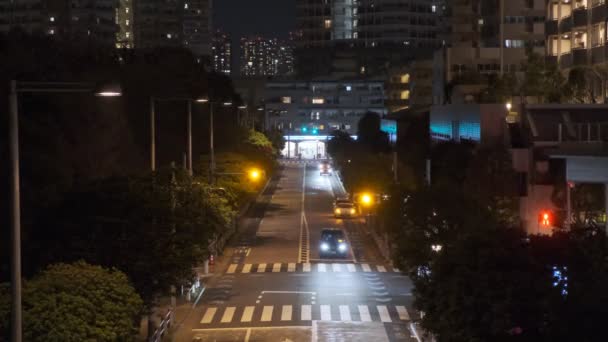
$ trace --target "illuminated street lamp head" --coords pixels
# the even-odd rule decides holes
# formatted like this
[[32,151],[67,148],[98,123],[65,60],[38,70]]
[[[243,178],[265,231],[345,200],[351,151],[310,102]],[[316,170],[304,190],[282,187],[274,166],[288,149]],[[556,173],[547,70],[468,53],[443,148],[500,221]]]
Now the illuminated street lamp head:
[[368,206],[372,204],[373,200],[372,196],[370,194],[366,193],[361,195],[361,201],[364,205]]
[[512,107],[512,104],[509,102],[507,102],[506,105],[507,110],[510,111],[511,111]]
[[261,171],[257,169],[251,169],[249,172],[249,177],[252,181],[256,181],[261,178]]
[[247,109],[247,106],[246,105],[242,105],[237,108],[241,109]]
[[96,96],[105,97],[117,97],[122,96],[122,89],[119,83],[107,83],[105,84],[101,84],[95,87],[93,91]]
[[225,103],[224,101],[223,106],[231,106],[232,104],[232,102],[228,101],[226,102]]
[[201,98],[197,98],[195,101],[195,102],[200,103],[208,103],[209,101],[209,99],[205,97],[199,97]]

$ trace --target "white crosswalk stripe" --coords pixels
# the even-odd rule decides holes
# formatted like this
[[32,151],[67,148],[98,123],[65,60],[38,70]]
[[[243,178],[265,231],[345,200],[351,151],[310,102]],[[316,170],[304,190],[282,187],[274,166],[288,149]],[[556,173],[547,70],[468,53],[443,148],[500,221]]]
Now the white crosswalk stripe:
[[379,272],[383,272],[383,273],[387,271],[385,267],[380,265],[378,266],[377,267],[377,268]]
[[267,322],[272,320],[272,318],[273,306],[264,306],[263,308],[261,320],[263,322]]
[[288,272],[295,272],[296,268],[296,263],[289,263],[288,266]]
[[410,320],[410,317],[408,312],[405,306],[396,306],[396,307],[400,320]]
[[309,263],[304,263],[303,266],[303,271],[306,272],[310,272],[311,270],[311,264]]
[[228,269],[226,273],[235,273],[235,272],[237,268],[238,264],[231,264]]
[[333,272],[341,272],[341,265],[337,263],[333,263],[335,264],[332,264],[332,268]]
[[329,305],[322,305],[320,306],[321,310],[321,320],[324,321],[331,321],[331,310]]
[[371,269],[369,265],[367,264],[363,264],[361,265],[364,272],[371,272]]
[[260,264],[259,263],[257,270],[257,272],[265,272],[266,268],[266,264],[264,263]]
[[348,305],[340,305],[339,308],[340,313],[340,317],[341,321],[351,321],[351,319],[350,310]]
[[347,264],[347,270],[350,272],[356,272],[356,268],[354,264]]
[[242,270],[242,273],[249,273],[251,272],[252,264],[245,264]]
[[217,308],[208,308],[205,313],[203,317],[200,322],[201,323],[206,324],[211,323],[215,314],[217,310]]
[[311,305],[302,305],[301,310],[301,320],[308,321],[310,321],[312,318],[312,314]]
[[234,307],[227,307],[225,310],[223,315],[221,319],[221,323],[228,323],[232,321],[236,308]]
[[276,273],[281,271],[281,263],[274,263],[272,270],[272,272]]
[[326,264],[321,263],[317,265],[318,272],[326,272]]
[[382,305],[377,306],[377,308],[380,315],[380,320],[383,322],[390,322],[392,321],[390,317],[390,315],[386,306]]
[[241,322],[251,322],[254,313],[255,307],[253,306],[246,306],[244,310],[241,318]]
[[[406,307],[402,305],[359,305],[351,307],[350,305],[267,305],[262,307],[250,306],[244,306],[241,310],[238,306],[214,307],[207,307],[200,322],[206,326],[215,325],[219,327],[225,327],[232,323],[243,323],[280,322],[308,322],[314,320],[352,322],[369,322],[376,321],[386,323],[397,321],[410,321],[411,317]],[[293,315],[299,310],[299,314]]]
[[292,319],[292,305],[283,305],[282,310],[281,317],[281,321],[291,321]]
[[371,322],[371,315],[370,315],[368,307],[364,305],[359,305],[358,308],[360,316],[360,320],[363,322]]

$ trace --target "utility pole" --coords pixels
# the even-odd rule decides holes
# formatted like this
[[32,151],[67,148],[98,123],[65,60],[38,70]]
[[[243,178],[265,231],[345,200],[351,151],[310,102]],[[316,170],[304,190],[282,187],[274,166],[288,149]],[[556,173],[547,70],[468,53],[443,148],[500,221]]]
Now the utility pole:
[[209,179],[211,184],[215,183],[214,182],[215,163],[214,144],[214,134],[213,105],[211,102],[209,105],[210,113],[209,118],[210,132],[209,137],[210,135],[210,175]]
[[193,177],[193,162],[192,139],[192,101],[188,99],[187,104],[187,136],[188,134],[187,141],[187,162],[188,174]]
[[9,147],[11,170],[11,189],[12,199],[11,203],[12,245],[11,280],[12,304],[11,327],[11,342],[22,342],[22,307],[21,284],[21,228],[20,205],[20,186],[19,153],[18,117],[17,84],[15,80],[10,81],[9,106]]

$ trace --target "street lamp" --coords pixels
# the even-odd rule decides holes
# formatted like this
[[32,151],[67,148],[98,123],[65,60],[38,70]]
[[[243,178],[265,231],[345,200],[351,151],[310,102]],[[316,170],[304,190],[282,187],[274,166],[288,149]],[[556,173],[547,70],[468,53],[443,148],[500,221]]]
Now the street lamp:
[[213,115],[214,117],[213,106],[216,105],[221,105],[225,107],[233,106],[231,101],[217,102],[212,101],[207,97],[201,97],[194,100],[198,103],[207,103],[209,106],[209,127],[210,159],[209,182],[212,185],[214,181],[215,163],[214,140],[214,124]]
[[11,180],[11,200],[12,206],[11,215],[12,237],[11,287],[12,297],[11,334],[11,342],[21,342],[22,338],[21,270],[21,227],[19,150],[18,93],[93,93],[97,96],[106,97],[114,97],[123,95],[119,84],[108,86],[96,85],[89,83],[63,82],[18,82],[12,79],[9,84],[9,148]]

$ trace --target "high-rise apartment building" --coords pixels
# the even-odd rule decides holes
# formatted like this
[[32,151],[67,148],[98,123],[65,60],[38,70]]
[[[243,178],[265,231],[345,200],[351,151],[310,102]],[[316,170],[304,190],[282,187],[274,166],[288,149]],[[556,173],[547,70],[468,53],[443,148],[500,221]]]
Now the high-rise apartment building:
[[116,35],[116,48],[134,48],[133,20],[133,11],[134,13],[133,4],[134,0],[119,0],[119,5],[116,11],[116,24],[118,25],[119,29]]
[[40,32],[64,38],[90,39],[105,44],[114,45],[119,28],[116,22],[116,10],[119,6],[119,0],[89,0],[77,1],[59,0],[55,1],[31,0],[12,1],[8,0],[0,0],[0,32],[7,32],[13,28],[18,27],[28,32]]
[[457,0],[452,2],[452,12],[451,21],[452,33],[449,47],[446,52],[446,69],[448,82],[461,75],[472,72],[481,74],[515,72],[519,70],[522,62],[526,60],[529,50],[544,56],[545,48],[544,36],[545,6],[545,0],[517,0],[513,1],[497,0]]
[[301,37],[298,43],[302,47],[318,47],[344,45],[349,46],[380,47],[392,46],[407,47],[421,47],[434,48],[442,45],[442,34],[443,26],[440,21],[443,10],[444,1],[440,0],[297,0],[297,24]]
[[240,48],[240,71],[242,76],[252,77],[259,76],[277,76],[288,75],[293,72],[293,48],[290,43],[279,40],[275,38],[269,39],[258,37],[242,38]]
[[232,70],[231,66],[232,52],[231,45],[231,40],[229,35],[217,29],[214,33],[212,45],[212,60],[213,70],[217,72],[227,74],[225,75],[230,75]]
[[604,0],[548,0],[546,10],[547,16],[546,31],[547,59],[558,65],[562,69],[568,69],[575,66],[605,64],[608,60],[608,53],[605,48],[607,40],[606,31],[606,22],[608,18],[608,6]]
[[201,56],[209,56],[211,52],[211,0],[189,0],[167,1],[145,0],[135,0],[134,13],[134,20],[135,46],[139,48],[170,47],[182,46],[188,48],[195,54]]

